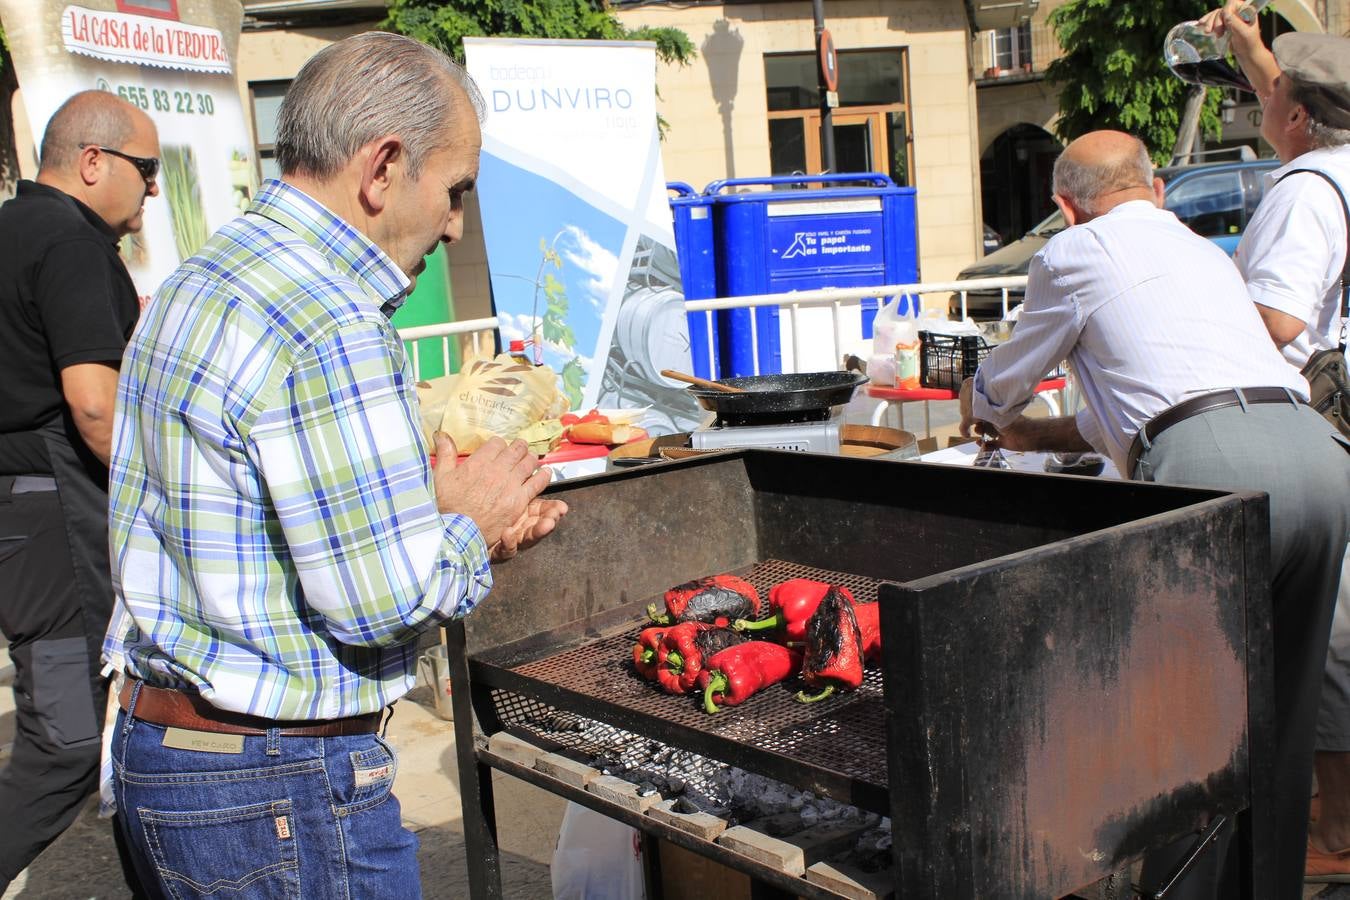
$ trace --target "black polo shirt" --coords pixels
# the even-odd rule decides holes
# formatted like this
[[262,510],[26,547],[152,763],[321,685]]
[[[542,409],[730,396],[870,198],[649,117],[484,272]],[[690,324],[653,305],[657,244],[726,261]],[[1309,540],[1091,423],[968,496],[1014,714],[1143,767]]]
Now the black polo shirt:
[[96,362],[119,363],[138,317],[139,307],[136,289],[117,251],[117,235],[94,211],[57,188],[21,180],[15,197],[0,206],[0,475],[50,472],[45,445],[34,430],[59,414],[64,406],[60,370],[75,364]]

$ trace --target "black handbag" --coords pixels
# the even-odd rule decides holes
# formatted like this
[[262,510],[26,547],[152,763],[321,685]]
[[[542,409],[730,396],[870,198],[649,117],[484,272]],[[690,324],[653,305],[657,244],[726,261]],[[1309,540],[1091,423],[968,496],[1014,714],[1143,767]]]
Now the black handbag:
[[1341,307],[1342,323],[1338,347],[1314,352],[1301,371],[1310,386],[1310,405],[1321,415],[1334,425],[1342,435],[1350,439],[1350,370],[1345,357],[1347,326],[1350,315],[1350,208],[1338,184],[1323,171],[1312,169],[1297,169],[1286,173],[1280,180],[1299,173],[1311,173],[1320,176],[1330,184],[1340,198],[1347,225],[1347,250],[1345,262],[1341,275],[1342,303]]

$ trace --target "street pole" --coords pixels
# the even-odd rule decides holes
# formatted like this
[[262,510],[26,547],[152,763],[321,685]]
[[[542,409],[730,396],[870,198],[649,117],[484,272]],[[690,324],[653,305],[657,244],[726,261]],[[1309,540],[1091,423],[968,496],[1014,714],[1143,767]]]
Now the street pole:
[[[820,136],[824,171],[831,173],[836,172],[836,160],[834,136],[832,122],[832,108],[829,102],[830,87],[826,83],[822,67],[817,64],[821,117],[821,132]],[[813,0],[814,31],[816,40],[817,52],[819,56],[822,35],[825,31],[824,14],[824,0]]]
[[1176,141],[1171,161],[1171,165],[1187,164],[1191,160],[1199,130],[1199,119],[1203,108],[1206,92],[1206,86],[1191,84],[1179,125]]

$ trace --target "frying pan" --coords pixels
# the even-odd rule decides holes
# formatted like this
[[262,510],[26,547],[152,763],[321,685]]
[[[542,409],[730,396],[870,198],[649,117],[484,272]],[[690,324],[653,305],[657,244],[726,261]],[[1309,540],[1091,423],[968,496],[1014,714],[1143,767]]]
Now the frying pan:
[[702,408],[715,412],[723,424],[732,426],[814,421],[828,418],[833,407],[848,403],[857,387],[869,380],[857,372],[829,372],[764,375],[720,379],[720,383],[743,389],[742,392],[731,393],[695,387],[687,388]]

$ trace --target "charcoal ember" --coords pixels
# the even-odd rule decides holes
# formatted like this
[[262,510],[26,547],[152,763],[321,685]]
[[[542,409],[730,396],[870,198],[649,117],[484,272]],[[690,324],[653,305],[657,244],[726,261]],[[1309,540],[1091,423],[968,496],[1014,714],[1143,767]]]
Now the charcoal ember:
[[667,780],[667,789],[673,794],[681,793],[685,790],[686,782],[681,778],[677,776],[673,776]]
[[644,797],[659,794],[660,790],[654,782],[647,780],[643,780],[637,784],[639,795]]

